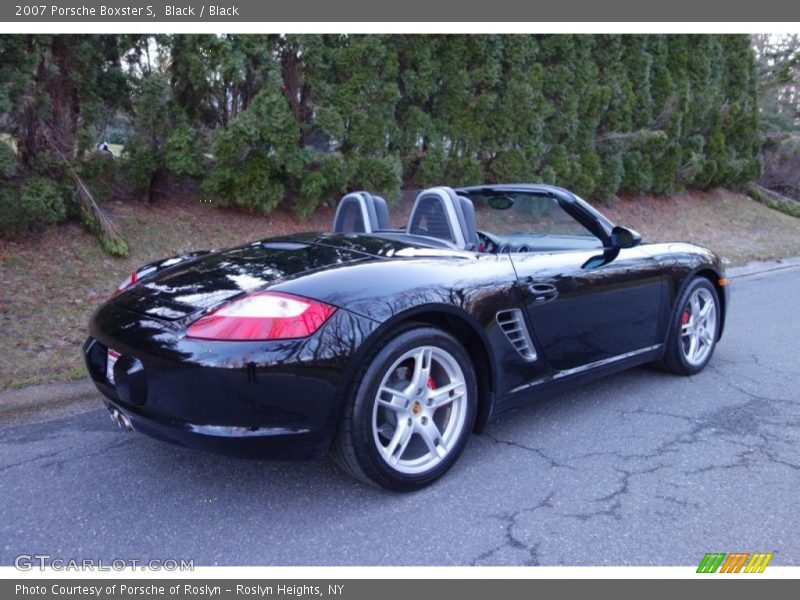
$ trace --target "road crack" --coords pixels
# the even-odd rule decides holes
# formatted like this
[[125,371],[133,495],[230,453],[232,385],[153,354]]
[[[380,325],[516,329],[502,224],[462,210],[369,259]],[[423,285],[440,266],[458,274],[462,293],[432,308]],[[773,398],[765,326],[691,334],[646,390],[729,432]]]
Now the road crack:
[[523,515],[532,513],[543,508],[553,508],[552,499],[556,492],[552,492],[534,506],[524,508],[511,512],[491,516],[500,520],[504,525],[504,533],[502,543],[482,553],[470,562],[473,567],[484,563],[505,549],[522,552],[526,557],[521,566],[541,566],[539,554],[542,542],[537,542],[531,545],[527,544],[513,533],[518,524],[518,519]]
[[494,444],[499,444],[515,448],[532,453],[548,463],[551,468],[557,468],[576,469],[576,467],[558,461],[544,452],[542,448],[533,447],[511,440],[501,439],[485,432],[481,436],[489,440]]

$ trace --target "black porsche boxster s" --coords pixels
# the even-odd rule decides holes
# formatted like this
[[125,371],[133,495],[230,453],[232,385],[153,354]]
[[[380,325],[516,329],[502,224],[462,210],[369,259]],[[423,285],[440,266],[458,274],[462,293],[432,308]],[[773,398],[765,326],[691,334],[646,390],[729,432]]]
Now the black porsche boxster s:
[[390,228],[386,201],[367,192],[350,193],[339,202],[332,231],[261,240],[231,249],[181,255],[144,266],[123,283],[112,298],[94,313],[84,348],[88,370],[117,424],[164,440],[217,451],[266,457],[318,457],[329,451],[340,466],[363,481],[394,490],[412,490],[433,482],[454,464],[472,431],[481,432],[489,419],[549,392],[652,361],[675,373],[690,375],[705,368],[722,333],[728,299],[725,275],[718,258],[708,250],[685,243],[642,244],[638,233],[614,224],[570,191],[548,185],[512,184],[423,190],[417,197],[405,228]]

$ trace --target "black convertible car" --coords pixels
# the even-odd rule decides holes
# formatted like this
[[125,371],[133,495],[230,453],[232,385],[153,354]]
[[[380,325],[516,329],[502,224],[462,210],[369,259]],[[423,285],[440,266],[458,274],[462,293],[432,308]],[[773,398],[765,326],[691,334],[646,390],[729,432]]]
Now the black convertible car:
[[429,484],[453,466],[472,431],[480,432],[491,418],[549,392],[650,361],[687,376],[701,370],[709,361],[722,332],[727,303],[726,281],[719,259],[708,250],[685,243],[642,244],[638,233],[614,224],[570,191],[546,185],[515,184],[425,189],[417,197],[405,228],[390,228],[386,201],[367,192],[350,193],[339,202],[332,231],[266,239],[223,251],[185,254],[147,265],[131,275],[90,320],[90,335],[84,347],[88,370],[117,424],[161,439],[212,450],[265,457],[318,457],[329,451],[340,466],[363,481],[394,490],[410,490]]

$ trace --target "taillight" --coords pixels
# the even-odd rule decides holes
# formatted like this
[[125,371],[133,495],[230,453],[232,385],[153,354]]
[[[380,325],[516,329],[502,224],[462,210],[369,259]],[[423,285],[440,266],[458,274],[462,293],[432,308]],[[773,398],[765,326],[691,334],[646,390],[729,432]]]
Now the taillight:
[[317,331],[336,309],[324,303],[309,299],[279,292],[256,292],[234,301],[201,318],[188,327],[187,337],[214,340],[271,340],[307,337]]
[[129,276],[121,282],[119,286],[115,289],[112,295],[115,296],[134,284],[135,284],[138,278],[136,272],[132,272]]
[[111,296],[115,296],[136,283],[141,279],[155,272],[157,267],[147,267],[149,268],[141,269],[138,271],[134,271],[120,283],[120,285],[116,288]]

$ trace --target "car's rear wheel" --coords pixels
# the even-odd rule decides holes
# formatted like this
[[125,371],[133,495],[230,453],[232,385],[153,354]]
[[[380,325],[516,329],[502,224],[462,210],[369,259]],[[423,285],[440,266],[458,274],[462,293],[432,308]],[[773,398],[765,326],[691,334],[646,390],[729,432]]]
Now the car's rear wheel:
[[713,354],[718,338],[721,319],[718,294],[710,281],[703,277],[697,277],[688,284],[678,300],[676,312],[671,320],[669,337],[664,357],[660,364],[668,370],[679,374],[690,375],[699,372],[707,365]]
[[410,491],[429,484],[444,474],[455,462],[463,449],[474,422],[477,402],[477,384],[470,357],[461,344],[451,335],[439,329],[427,326],[420,326],[404,331],[392,338],[373,354],[353,386],[332,450],[333,459],[344,469],[362,481],[396,491]]

